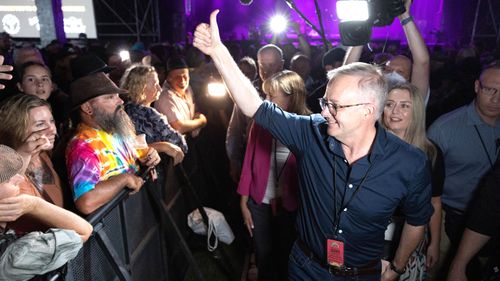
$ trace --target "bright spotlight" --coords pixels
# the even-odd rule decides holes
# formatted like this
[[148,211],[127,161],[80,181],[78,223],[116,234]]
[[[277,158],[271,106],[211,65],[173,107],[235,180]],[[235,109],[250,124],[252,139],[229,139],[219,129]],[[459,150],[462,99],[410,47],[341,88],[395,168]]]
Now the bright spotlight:
[[369,16],[369,12],[368,5],[367,1],[337,1],[336,6],[337,15],[340,20],[344,22],[347,21],[364,21],[368,20]]
[[405,12],[404,1],[398,0],[338,0],[336,3],[336,7],[337,15],[340,20],[339,24],[339,28],[341,39],[341,43],[345,46],[354,46],[363,45],[369,42],[373,25],[374,26],[383,26],[390,25],[393,21],[395,17]]
[[219,82],[210,82],[207,87],[208,91],[208,95],[212,97],[222,97],[226,95],[226,88],[224,84]]
[[119,56],[120,56],[122,61],[125,61],[130,59],[130,55],[129,51],[123,50],[119,52]]
[[286,30],[288,22],[286,18],[285,17],[280,15],[277,15],[272,17],[269,24],[270,24],[270,28],[273,33],[280,33]]

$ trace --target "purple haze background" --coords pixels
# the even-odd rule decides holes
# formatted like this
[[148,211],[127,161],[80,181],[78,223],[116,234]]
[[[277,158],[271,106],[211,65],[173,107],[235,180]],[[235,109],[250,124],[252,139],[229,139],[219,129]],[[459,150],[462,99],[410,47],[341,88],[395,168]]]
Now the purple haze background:
[[[208,20],[210,12],[215,9],[221,9],[218,19],[223,39],[248,39],[250,29],[262,26],[267,34],[267,23],[270,17],[276,14],[282,14],[299,23],[303,32],[310,32],[311,30],[298,15],[298,14],[287,6],[284,0],[254,0],[252,4],[247,6],[243,5],[237,0],[185,0],[185,8],[188,31],[192,31],[199,22]],[[415,0],[411,8],[411,13],[420,30],[423,37],[428,44],[437,43],[444,38],[438,38],[437,34],[443,31],[444,22],[443,18],[444,0]],[[337,41],[340,37],[338,29],[338,22],[335,9],[336,1],[328,0],[318,0],[322,15],[325,32],[330,40]],[[372,40],[399,40],[405,38],[403,29],[396,18],[391,26],[372,28]],[[296,0],[295,3],[301,12],[314,24],[319,28],[318,19],[316,15],[314,1],[310,0]]]

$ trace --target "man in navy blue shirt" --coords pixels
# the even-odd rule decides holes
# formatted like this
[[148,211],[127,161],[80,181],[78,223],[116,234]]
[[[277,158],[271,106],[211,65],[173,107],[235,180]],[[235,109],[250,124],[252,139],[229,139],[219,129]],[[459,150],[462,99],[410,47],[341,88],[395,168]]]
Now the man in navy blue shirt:
[[[289,264],[289,280],[351,280],[354,276],[358,280],[394,280],[403,272],[409,256],[422,238],[425,227],[433,211],[431,204],[430,172],[426,157],[423,152],[409,145],[376,125],[384,105],[387,90],[385,81],[379,69],[372,65],[357,63],[340,68],[330,73],[325,97],[320,100],[322,115],[300,116],[286,112],[272,103],[261,100],[250,82],[239,69],[219,37],[215,11],[211,16],[211,24],[200,24],[195,31],[194,45],[206,54],[211,56],[237,104],[245,115],[254,117],[257,123],[267,129],[293,152],[299,162],[300,198],[297,222],[298,239],[292,249]],[[384,232],[394,211],[398,205],[407,216],[400,244],[391,266],[380,270],[380,260],[384,238]]]

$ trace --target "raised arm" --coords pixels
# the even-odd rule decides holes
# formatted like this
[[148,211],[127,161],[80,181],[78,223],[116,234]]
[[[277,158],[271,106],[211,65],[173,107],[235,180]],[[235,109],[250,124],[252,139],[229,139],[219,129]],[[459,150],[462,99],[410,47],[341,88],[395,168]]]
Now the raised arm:
[[[4,73],[4,72],[8,72],[13,70],[13,67],[9,65],[3,65],[4,59],[4,57],[0,55],[0,80],[8,80],[12,79],[12,76],[13,75]],[[1,82],[0,84],[0,90],[5,88],[5,84],[4,86]]]
[[361,57],[363,49],[363,46],[352,46],[354,47],[349,47],[346,52],[344,60],[343,65],[345,65],[359,61]]
[[411,79],[411,83],[417,87],[424,100],[426,100],[429,86],[430,64],[430,59],[427,47],[417,27],[410,14],[410,7],[413,0],[406,0],[405,5],[406,11],[398,17],[402,24],[403,29],[405,33],[412,56],[413,60]]
[[299,43],[299,50],[305,55],[309,58],[311,58],[311,50],[310,45],[306,39],[304,33],[303,35],[300,29],[300,25],[296,22],[292,22],[292,27],[294,31],[297,35]]
[[214,10],[210,16],[210,25],[203,23],[199,24],[195,31],[193,45],[201,51],[212,58],[216,67],[221,75],[235,102],[241,110],[247,116],[252,117],[262,103],[257,91],[253,86],[251,82],[241,71],[231,56],[228,50],[222,43],[220,38],[218,26],[216,21],[219,10]]

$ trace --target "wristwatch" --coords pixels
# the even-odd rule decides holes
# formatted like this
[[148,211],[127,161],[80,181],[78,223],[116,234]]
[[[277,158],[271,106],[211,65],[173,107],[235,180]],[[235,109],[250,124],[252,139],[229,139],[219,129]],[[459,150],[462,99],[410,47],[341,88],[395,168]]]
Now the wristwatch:
[[390,269],[395,272],[399,275],[401,275],[405,273],[406,269],[406,267],[404,267],[401,269],[396,268],[396,267],[392,261],[390,264]]

